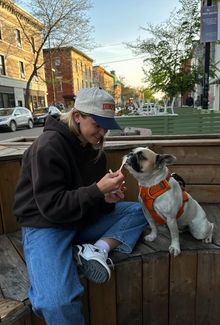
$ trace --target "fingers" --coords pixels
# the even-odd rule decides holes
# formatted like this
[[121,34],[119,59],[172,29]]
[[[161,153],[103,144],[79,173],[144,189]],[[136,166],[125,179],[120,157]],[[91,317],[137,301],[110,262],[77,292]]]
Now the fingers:
[[122,191],[118,190],[119,191],[112,192],[105,194],[105,201],[108,203],[115,203],[119,201],[120,200],[124,199],[124,193]]
[[119,171],[114,172],[110,171],[97,183],[97,185],[102,193],[106,193],[119,190],[124,180],[124,175]]

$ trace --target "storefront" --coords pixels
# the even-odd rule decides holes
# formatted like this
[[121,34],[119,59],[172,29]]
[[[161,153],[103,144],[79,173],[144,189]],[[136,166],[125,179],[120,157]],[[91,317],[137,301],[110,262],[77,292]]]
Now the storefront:
[[14,88],[12,87],[0,86],[0,108],[14,107],[15,105],[15,101]]

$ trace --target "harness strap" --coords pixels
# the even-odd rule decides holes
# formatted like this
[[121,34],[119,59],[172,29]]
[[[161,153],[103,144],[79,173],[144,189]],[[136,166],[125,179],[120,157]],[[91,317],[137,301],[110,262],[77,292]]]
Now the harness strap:
[[[145,188],[147,187],[140,186],[140,196],[146,207],[153,218],[158,224],[164,224],[167,222],[155,211],[154,206],[154,200],[161,195],[170,189],[170,186],[168,182],[170,178],[170,175],[168,175],[167,178],[162,181],[158,184],[151,187]],[[179,210],[176,216],[177,219],[183,214],[185,202],[188,201],[189,197],[185,191],[182,191],[183,201],[182,205]]]

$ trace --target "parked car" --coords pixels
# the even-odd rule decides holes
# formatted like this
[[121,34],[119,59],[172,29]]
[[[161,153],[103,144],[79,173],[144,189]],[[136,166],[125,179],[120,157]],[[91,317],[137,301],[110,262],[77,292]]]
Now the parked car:
[[26,127],[31,128],[29,129],[33,128],[33,117],[31,111],[24,107],[13,107],[11,108],[0,108],[0,129],[8,129],[12,131],[13,132],[17,130],[17,128]]
[[61,112],[60,111],[57,107],[53,106],[49,106],[48,108],[44,108],[38,109],[35,110],[33,115],[34,119],[34,124],[37,125],[44,125],[46,120],[49,115],[58,120],[59,120],[60,116],[61,116]]

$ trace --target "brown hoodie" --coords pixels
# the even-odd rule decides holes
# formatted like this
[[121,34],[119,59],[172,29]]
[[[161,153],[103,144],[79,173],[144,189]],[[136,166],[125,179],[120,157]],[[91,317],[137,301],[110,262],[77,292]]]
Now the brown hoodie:
[[90,145],[82,147],[79,140],[68,128],[63,122],[48,117],[43,134],[39,136],[25,152],[23,158],[20,178],[17,186],[14,207],[14,213],[17,218],[18,222],[24,226],[37,227],[66,227],[70,228],[87,223],[94,222],[101,214],[111,212],[114,208],[114,204],[109,204],[104,201],[104,196],[97,187],[96,182],[102,178],[106,172],[106,159],[104,153],[97,162],[94,160],[98,152]]

